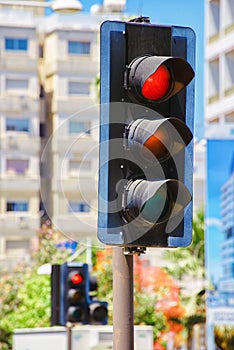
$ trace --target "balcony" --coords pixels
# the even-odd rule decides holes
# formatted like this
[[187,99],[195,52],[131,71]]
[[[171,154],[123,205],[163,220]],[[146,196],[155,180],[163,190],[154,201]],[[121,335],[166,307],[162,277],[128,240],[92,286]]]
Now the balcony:
[[39,99],[33,99],[28,96],[7,95],[3,95],[5,96],[0,96],[0,112],[10,112],[29,113],[39,113],[39,109],[40,105],[39,103]]
[[69,193],[73,194],[75,193],[83,195],[85,198],[88,194],[89,199],[91,195],[92,197],[97,196],[97,191],[98,186],[97,181],[95,181],[94,177],[87,177],[83,178],[78,176],[76,177],[72,177],[62,178],[56,181],[53,181],[52,186],[52,191],[56,192],[65,193]]
[[2,151],[13,152],[19,152],[22,154],[38,154],[40,150],[40,138],[39,136],[31,135],[26,133],[16,132],[7,132],[0,137],[0,147]]
[[23,213],[16,212],[14,213],[8,213],[0,215],[0,225],[1,233],[2,237],[15,236],[18,238],[22,237],[31,239],[33,234],[37,235],[36,234],[36,230],[39,229],[40,225],[40,215],[32,215],[28,213]]
[[16,54],[16,52],[2,52],[1,61],[1,69],[5,71],[18,72],[24,72],[22,73],[29,72],[34,72],[35,76],[37,73],[37,67],[38,63],[36,58],[31,58],[27,55],[23,54]]
[[[99,63],[98,61],[93,59],[92,56],[86,56],[82,57],[80,56],[78,57],[69,57],[65,60],[46,61],[45,64],[46,75],[48,76],[59,73],[60,74],[79,75],[84,74],[85,71],[85,77],[89,76],[93,77],[98,74],[99,68]],[[89,59],[89,64],[87,64],[87,63]]]
[[52,148],[53,152],[57,152],[61,155],[65,154],[67,158],[70,154],[85,154],[89,153],[89,155],[91,154],[98,155],[98,140],[89,135],[82,133],[84,134],[72,134],[65,136],[54,134],[54,136],[52,139]]
[[10,172],[0,177],[1,186],[0,189],[0,193],[23,193],[35,193],[39,192],[40,188],[40,182],[39,177],[34,176],[34,177],[28,175],[15,174],[11,172]]
[[95,237],[97,233],[97,220],[96,215],[93,214],[83,213],[76,214],[72,213],[68,213],[70,214],[55,216],[57,217],[53,217],[52,221],[54,226],[67,237],[78,241],[83,238],[88,237]]
[[97,102],[98,104],[96,97],[93,95],[81,95],[79,96],[74,96],[60,97],[59,100],[54,99],[52,102],[52,113],[56,113],[73,115],[75,112],[78,115],[83,112],[89,110],[90,115],[96,115],[98,120],[98,113]]

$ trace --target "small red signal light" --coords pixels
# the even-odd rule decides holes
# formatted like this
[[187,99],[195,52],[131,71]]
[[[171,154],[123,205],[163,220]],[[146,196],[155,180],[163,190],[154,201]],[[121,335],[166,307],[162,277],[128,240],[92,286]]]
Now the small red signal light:
[[170,92],[172,84],[172,80],[170,72],[168,68],[163,64],[158,67],[156,71],[147,78],[142,87],[142,94],[146,99],[153,100],[158,100],[166,96]]
[[71,277],[71,282],[76,285],[81,284],[83,282],[83,278],[82,274],[78,273],[74,273]]

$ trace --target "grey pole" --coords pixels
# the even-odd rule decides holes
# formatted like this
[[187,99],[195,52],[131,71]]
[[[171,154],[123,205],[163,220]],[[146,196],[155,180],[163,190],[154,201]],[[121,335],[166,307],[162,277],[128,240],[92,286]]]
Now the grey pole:
[[113,346],[113,350],[134,350],[134,310],[133,297],[134,293],[133,288],[133,255],[124,255],[123,249],[120,247],[115,247],[113,250]]

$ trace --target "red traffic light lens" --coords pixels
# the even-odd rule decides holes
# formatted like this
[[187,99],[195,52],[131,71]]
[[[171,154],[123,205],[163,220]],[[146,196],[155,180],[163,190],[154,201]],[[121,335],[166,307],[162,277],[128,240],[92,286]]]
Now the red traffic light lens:
[[168,94],[171,89],[171,87],[172,81],[170,72],[168,68],[163,64],[158,67],[158,69],[151,75],[150,75],[144,83],[142,87],[142,94],[146,99],[153,100],[158,100],[164,97]]
[[71,282],[76,285],[77,285],[83,282],[83,276],[79,273],[74,273],[71,277]]
[[[149,151],[153,153],[156,158],[160,160],[168,156],[169,151],[167,147],[170,145],[170,139],[168,134],[165,129],[163,130],[158,130],[144,142],[144,147],[149,150]],[[146,152],[145,148],[143,148],[142,152],[145,157],[149,156],[148,152]]]

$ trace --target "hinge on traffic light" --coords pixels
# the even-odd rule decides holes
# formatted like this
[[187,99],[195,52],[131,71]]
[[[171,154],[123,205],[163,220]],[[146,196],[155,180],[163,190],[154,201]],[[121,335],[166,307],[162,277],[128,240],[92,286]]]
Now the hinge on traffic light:
[[129,130],[129,125],[125,125],[123,135],[123,146],[125,150],[129,150],[128,141],[129,132],[130,128]]
[[124,86],[125,90],[128,90],[129,88],[129,76],[131,68],[130,66],[126,65],[126,68],[124,72]]
[[142,23],[150,23],[150,18],[145,16],[141,16],[130,20],[129,22]]

